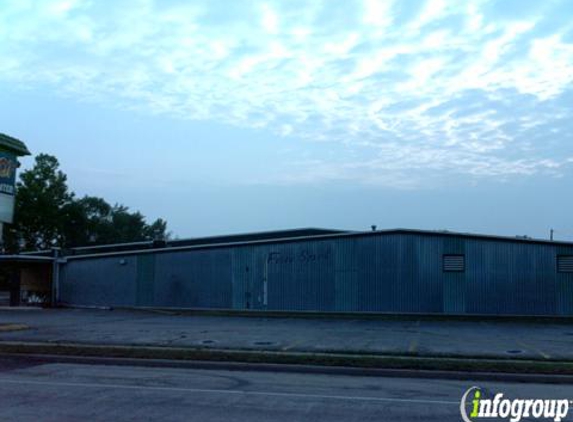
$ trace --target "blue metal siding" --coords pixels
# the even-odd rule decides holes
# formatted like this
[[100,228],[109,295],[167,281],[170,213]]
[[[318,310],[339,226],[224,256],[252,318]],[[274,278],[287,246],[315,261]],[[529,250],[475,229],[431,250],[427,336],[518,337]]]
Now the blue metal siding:
[[335,310],[334,253],[331,240],[320,242],[311,242],[282,244],[270,247],[266,246],[258,248],[257,255],[257,267],[262,270],[259,278],[261,285],[259,289],[259,294],[263,295],[264,291],[263,281],[267,278],[268,304],[268,309],[316,310],[329,311]]
[[[438,277],[442,280],[443,292],[443,312],[447,314],[461,314],[466,312],[467,278],[467,267],[466,244],[464,240],[456,237],[451,238],[433,238],[434,243],[433,250],[438,253],[433,257],[438,264]],[[443,265],[443,255],[456,255],[458,254],[464,255],[466,268],[465,272],[444,272]]]
[[255,268],[254,251],[252,247],[245,246],[245,247],[235,249],[232,254],[231,275],[232,301],[232,307],[235,309],[251,309],[255,308],[253,302],[252,293]]
[[[130,305],[171,307],[297,310],[442,313],[557,315],[573,315],[573,274],[556,272],[556,254],[573,254],[573,247],[475,238],[408,233],[394,233],[323,239],[303,239],[286,242],[241,245],[179,251],[166,250],[150,254],[72,259],[62,268],[61,300],[68,303],[94,305]],[[463,254],[465,258],[465,272],[443,272],[443,254]]]
[[[573,273],[562,273],[558,272],[556,275],[556,310],[558,315],[573,315]],[[573,255],[573,247],[559,247],[556,252],[556,255]],[[554,266],[556,267],[556,256]]]
[[222,308],[232,308],[231,265],[231,252],[227,249],[213,250],[192,251],[157,254],[155,265],[155,282],[154,305],[162,307]]
[[555,248],[542,245],[531,245],[523,243],[517,243],[482,241],[478,242],[471,240],[466,243],[467,254],[466,259],[467,272],[466,309],[467,313],[488,314],[535,314],[552,315],[556,313],[556,289]]
[[136,306],[154,306],[155,262],[155,255],[147,254],[145,255],[139,255],[137,258],[137,276],[136,299]]
[[361,306],[363,299],[361,282],[362,280],[359,276],[358,256],[360,242],[355,239],[349,239],[345,242],[333,242],[334,264],[334,309],[341,311],[361,310]]
[[372,312],[385,310],[392,311],[397,311],[400,307],[397,301],[398,296],[399,276],[400,237],[393,236],[383,238],[373,237],[365,239],[357,244],[358,252],[357,256],[359,301],[357,305],[359,310]]
[[76,261],[70,261],[62,269],[60,289],[60,300],[65,303],[77,305],[104,306],[135,306],[136,300],[137,256],[98,258]]
[[[413,276],[417,282],[416,291],[416,301],[417,309],[411,312],[438,313],[445,312],[445,306],[446,282],[442,268],[442,256],[444,252],[443,240],[436,238],[429,238],[413,237],[417,259],[414,265],[415,272]],[[456,313],[463,313],[463,309],[456,309]]]

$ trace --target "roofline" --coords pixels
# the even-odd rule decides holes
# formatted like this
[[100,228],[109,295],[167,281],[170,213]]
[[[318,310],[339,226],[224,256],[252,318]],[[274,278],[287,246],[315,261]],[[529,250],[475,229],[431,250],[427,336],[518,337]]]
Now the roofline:
[[53,254],[53,250],[51,249],[47,249],[43,250],[23,251],[18,253],[18,256],[27,256],[25,255],[33,256],[48,255],[52,256]]
[[[312,237],[316,236],[340,234],[353,233],[352,231],[339,229],[332,229],[312,227],[301,227],[301,228],[274,230],[250,232],[244,232],[227,234],[188,238],[172,240],[167,241],[167,243],[172,242],[180,242],[202,240],[214,240],[218,238],[226,238],[248,236],[253,236],[257,235],[262,236],[274,234],[280,235],[281,234],[297,232],[310,231],[312,230],[323,233],[321,234],[302,236],[293,236],[299,238]],[[262,240],[272,240],[272,238],[267,239],[259,239]],[[275,238],[280,240],[280,237]]]
[[148,241],[128,242],[124,243],[108,244],[95,245],[74,247],[68,249],[74,251],[83,250],[89,250],[110,247],[116,247],[137,246],[153,245],[154,241],[150,240]]
[[460,232],[438,231],[397,228],[397,229],[380,230],[372,231],[348,232],[312,236],[279,238],[237,242],[232,242],[175,247],[171,247],[136,250],[111,252],[96,254],[75,255],[67,256],[63,259],[67,260],[86,259],[100,257],[107,257],[133,255],[159,253],[178,252],[192,250],[200,250],[221,248],[237,246],[254,246],[266,244],[281,243],[291,243],[299,241],[312,240],[329,240],[341,238],[349,238],[366,236],[395,235],[413,235],[457,237],[495,241],[524,243],[535,244],[541,244],[549,246],[564,246],[573,247],[573,242],[555,241],[539,239],[477,234]]
[[444,230],[429,230],[415,229],[395,228],[397,229],[381,230],[379,232],[389,233],[433,235],[472,238],[487,240],[493,240],[515,242],[521,242],[539,244],[573,246],[573,241],[565,241],[534,238],[526,236],[513,236],[491,235],[466,232],[460,232]]
[[31,155],[31,153],[23,142],[17,139],[2,133],[0,133],[0,146],[10,151],[15,153],[17,155],[22,156]]
[[0,255],[0,261],[22,262],[45,263],[50,263],[54,261],[53,257],[28,256],[17,255]]
[[[310,235],[304,236],[293,236],[293,238],[305,238],[326,235],[330,235],[350,233],[358,233],[353,231],[338,229],[319,228],[315,227],[301,227],[303,228],[249,232],[245,232],[189,238],[166,240],[167,245],[166,248],[171,249],[179,246],[169,246],[169,244],[190,241],[210,241],[219,238],[226,238],[247,236],[260,235],[270,235],[275,233],[278,235],[286,233],[298,232],[312,230],[323,232],[323,234]],[[112,248],[134,246],[153,246],[155,240],[146,240],[142,241],[93,245],[64,248],[69,251],[87,251],[105,248]],[[51,254],[53,249],[46,249],[44,250],[24,251],[19,254],[26,255],[32,255]],[[280,237],[258,240],[271,240],[284,239]],[[254,241],[248,241],[226,242],[224,243],[241,243]],[[188,245],[190,246],[200,246],[199,245]]]

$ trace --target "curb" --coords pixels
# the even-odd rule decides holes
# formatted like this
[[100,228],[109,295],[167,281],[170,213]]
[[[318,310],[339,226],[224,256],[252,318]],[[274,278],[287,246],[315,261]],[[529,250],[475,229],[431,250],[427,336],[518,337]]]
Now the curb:
[[386,320],[413,321],[481,322],[514,323],[545,323],[573,325],[573,316],[542,316],[463,314],[442,314],[363,312],[315,311],[291,311],[269,310],[246,310],[191,308],[119,306],[85,306],[60,303],[58,306],[62,308],[78,309],[117,310],[146,312],[169,315],[237,317],[272,318],[330,319]]
[[247,364],[307,365],[325,367],[345,367],[369,369],[424,371],[439,371],[471,373],[522,374],[531,374],[551,376],[558,375],[573,375],[573,361],[537,361],[533,360],[489,359],[399,356],[383,355],[359,355],[335,353],[312,353],[240,350],[146,346],[95,345],[91,344],[63,343],[0,342],[0,353],[20,355],[47,355],[110,358],[141,359],[154,359],[178,361],[232,362]]
[[147,359],[98,357],[63,355],[50,355],[40,354],[28,355],[0,353],[0,360],[12,359],[16,360],[25,359],[26,362],[40,365],[45,364],[66,364],[124,366],[151,368],[166,368],[194,370],[208,370],[253,372],[292,373],[302,374],[371,377],[428,379],[458,380],[463,381],[506,382],[546,384],[562,384],[569,385],[573,384],[573,376],[567,375],[555,375],[533,374],[478,372],[470,373],[457,371],[419,370],[395,369],[367,368],[288,364],[251,363],[189,360]]

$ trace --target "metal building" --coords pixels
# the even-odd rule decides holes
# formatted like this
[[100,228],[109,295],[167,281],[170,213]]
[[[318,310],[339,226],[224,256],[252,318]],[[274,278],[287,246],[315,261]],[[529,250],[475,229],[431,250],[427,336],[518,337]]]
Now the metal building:
[[163,243],[143,242],[135,244],[70,250],[60,262],[57,286],[59,303],[92,306],[128,306],[260,310],[352,311],[365,312],[526,315],[573,315],[573,243],[446,232],[423,231],[402,229],[370,232],[351,232],[305,229],[299,230],[186,240]]

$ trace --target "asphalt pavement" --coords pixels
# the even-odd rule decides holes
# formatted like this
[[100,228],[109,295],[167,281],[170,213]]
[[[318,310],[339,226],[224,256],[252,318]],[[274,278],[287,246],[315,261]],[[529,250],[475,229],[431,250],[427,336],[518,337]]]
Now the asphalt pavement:
[[273,318],[224,316],[176,315],[137,311],[116,310],[40,309],[0,310],[0,326],[27,325],[28,330],[0,331],[0,343],[9,341],[94,344],[138,346],[160,346],[247,350],[262,350],[287,352],[311,352],[412,355],[419,356],[445,356],[544,359],[573,361],[573,327],[572,323],[501,321],[479,321],[390,319],[386,320],[351,319]]
[[472,386],[478,386],[486,393],[503,393],[507,398],[573,399],[573,386],[536,384],[498,383],[468,379],[462,381],[404,378],[371,377],[316,374],[145,367],[108,364],[41,362],[24,358],[12,358],[0,357],[0,420],[24,422],[100,421],[199,421],[203,422],[226,421],[274,421],[278,422],[309,421],[416,421],[435,422],[460,421],[460,401],[465,391]]

